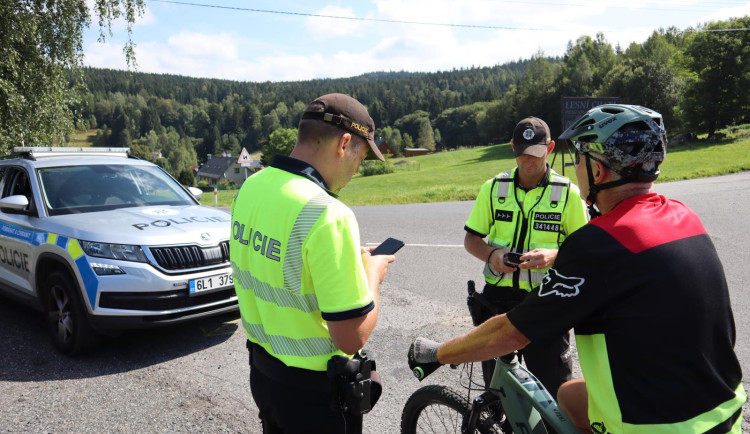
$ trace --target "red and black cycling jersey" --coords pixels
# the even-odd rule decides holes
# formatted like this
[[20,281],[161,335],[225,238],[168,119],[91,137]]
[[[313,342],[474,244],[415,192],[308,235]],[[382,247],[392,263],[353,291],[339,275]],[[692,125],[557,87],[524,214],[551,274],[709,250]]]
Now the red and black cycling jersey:
[[696,418],[717,417],[715,409],[722,404],[731,408],[730,415],[738,415],[742,405],[736,392],[742,394],[740,365],[734,352],[735,328],[725,275],[714,245],[696,214],[680,202],[652,193],[627,199],[569,236],[560,248],[556,261],[541,285],[519,306],[507,314],[510,322],[530,340],[553,338],[574,327],[579,355],[591,402],[604,401],[590,409],[590,417],[601,417],[610,432],[627,431],[627,426],[650,424],[674,424]]

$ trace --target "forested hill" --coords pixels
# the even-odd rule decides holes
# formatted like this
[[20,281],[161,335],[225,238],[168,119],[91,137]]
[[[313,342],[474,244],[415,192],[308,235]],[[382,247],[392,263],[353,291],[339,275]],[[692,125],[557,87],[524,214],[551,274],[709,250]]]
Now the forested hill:
[[710,138],[719,128],[750,122],[750,31],[750,16],[713,23],[697,30],[659,29],[644,42],[614,48],[601,33],[594,38],[585,35],[570,43],[563,58],[549,58],[538,52],[527,59],[494,66],[429,73],[377,72],[349,78],[257,83],[85,68],[84,84],[88,87],[79,112],[89,129],[97,130],[94,146],[127,146],[142,157],[152,159],[176,175],[213,155],[261,150],[265,156],[289,152],[294,144],[297,124],[306,105],[321,94],[340,92],[350,94],[366,105],[377,126],[376,137],[384,139],[398,156],[407,148],[416,146],[434,150],[507,142],[517,121],[531,115],[547,120],[554,138],[562,132],[561,103],[564,97],[619,97],[622,103],[643,105],[662,114],[668,133],[706,133]]
[[[182,104],[193,104],[198,100],[220,104],[230,97],[240,104],[249,104],[257,107],[262,114],[267,114],[281,102],[289,108],[300,102],[306,104],[322,94],[337,92],[353,95],[367,106],[377,126],[392,126],[395,120],[419,110],[427,111],[432,119],[446,109],[483,101],[491,101],[500,99],[509,86],[518,82],[523,76],[530,60],[526,59],[495,66],[428,73],[390,72],[374,72],[351,78],[325,79],[291,82],[264,82],[260,83],[189,77],[166,74],[142,73],[108,69],[85,68],[85,82],[96,101],[108,99],[110,94],[119,92],[124,95],[141,95],[173,100]],[[550,58],[550,62],[560,62],[561,58]]]

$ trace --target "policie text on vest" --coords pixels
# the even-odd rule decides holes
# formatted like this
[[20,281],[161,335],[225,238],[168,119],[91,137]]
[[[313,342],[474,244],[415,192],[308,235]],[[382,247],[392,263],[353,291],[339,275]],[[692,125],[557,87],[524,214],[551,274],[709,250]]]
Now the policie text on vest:
[[258,231],[254,231],[250,227],[246,234],[246,226],[234,220],[232,230],[233,234],[233,238],[243,245],[252,245],[254,250],[269,259],[280,261],[280,257],[279,256],[281,243],[277,240],[264,235]]

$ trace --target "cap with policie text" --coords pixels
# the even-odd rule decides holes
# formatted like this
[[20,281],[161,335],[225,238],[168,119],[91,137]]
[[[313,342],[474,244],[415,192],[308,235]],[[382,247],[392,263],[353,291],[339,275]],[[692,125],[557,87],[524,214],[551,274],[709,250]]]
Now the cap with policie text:
[[551,139],[548,125],[541,119],[534,117],[527,117],[519,122],[514,129],[513,138],[513,143],[514,153],[516,157],[523,155],[530,155],[536,157],[544,157]]
[[332,123],[341,129],[365,139],[371,148],[371,152],[368,153],[367,159],[372,159],[377,158],[384,162],[385,160],[374,141],[374,135],[375,129],[374,122],[367,110],[360,102],[348,95],[337,93],[333,93],[321,96],[308,105],[302,115],[302,119],[314,119]]

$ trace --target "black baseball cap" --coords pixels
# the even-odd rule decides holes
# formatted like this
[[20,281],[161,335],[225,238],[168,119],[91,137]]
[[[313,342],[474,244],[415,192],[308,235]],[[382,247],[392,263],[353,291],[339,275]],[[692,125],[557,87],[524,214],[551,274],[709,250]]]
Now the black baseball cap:
[[514,129],[513,138],[513,143],[514,153],[516,157],[523,155],[530,155],[536,157],[543,157],[547,151],[547,148],[551,140],[549,126],[542,120],[535,117],[527,117],[519,122]]
[[366,159],[378,159],[386,161],[374,141],[375,125],[366,108],[360,102],[348,95],[337,93],[320,96],[307,106],[302,115],[302,119],[311,119],[329,122],[341,129],[365,139],[371,148]]

